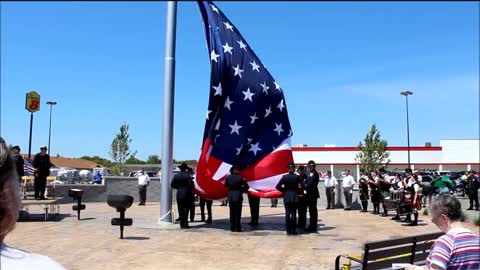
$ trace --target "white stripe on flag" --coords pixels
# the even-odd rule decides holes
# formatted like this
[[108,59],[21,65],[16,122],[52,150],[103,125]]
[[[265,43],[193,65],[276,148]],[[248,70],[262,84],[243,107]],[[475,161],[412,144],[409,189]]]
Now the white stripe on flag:
[[249,181],[247,182],[250,188],[257,190],[271,189],[275,189],[276,186],[283,175],[288,174],[286,173],[282,174],[281,174],[266,178],[257,180]]

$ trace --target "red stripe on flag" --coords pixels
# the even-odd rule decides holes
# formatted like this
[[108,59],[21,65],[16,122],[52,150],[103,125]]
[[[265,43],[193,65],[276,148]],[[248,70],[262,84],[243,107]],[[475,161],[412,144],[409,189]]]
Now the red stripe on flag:
[[287,150],[282,150],[270,153],[262,159],[256,163],[244,169],[239,173],[248,181],[257,180],[266,178],[281,174],[288,173],[288,165],[293,159],[292,151],[289,149]]

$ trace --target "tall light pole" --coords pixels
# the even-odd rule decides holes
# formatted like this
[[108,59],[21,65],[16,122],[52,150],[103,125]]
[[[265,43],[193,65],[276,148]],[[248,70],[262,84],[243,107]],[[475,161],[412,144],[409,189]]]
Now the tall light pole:
[[48,148],[48,155],[50,155],[50,148],[51,134],[51,130],[52,114],[52,109],[53,105],[55,105],[58,103],[54,101],[47,101],[46,104],[49,105],[50,105],[50,116],[49,127],[49,131]]
[[408,104],[408,97],[409,95],[413,95],[413,92],[409,91],[402,91],[400,94],[405,96],[406,100],[406,113],[407,119],[407,142],[408,160],[408,168],[411,168],[410,157],[410,148],[409,131],[409,121]]

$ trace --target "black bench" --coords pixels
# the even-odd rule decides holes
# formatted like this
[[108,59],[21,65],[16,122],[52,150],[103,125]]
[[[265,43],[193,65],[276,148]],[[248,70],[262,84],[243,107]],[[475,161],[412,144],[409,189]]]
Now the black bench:
[[424,262],[428,255],[434,240],[443,235],[443,232],[439,232],[433,233],[419,235],[386,240],[370,242],[366,242],[364,246],[364,252],[361,258],[348,255],[340,255],[336,257],[335,264],[335,269],[340,270],[340,260],[342,257],[358,263],[360,264],[359,269],[365,270],[370,269],[380,269],[391,268],[393,263],[408,263],[412,264]]

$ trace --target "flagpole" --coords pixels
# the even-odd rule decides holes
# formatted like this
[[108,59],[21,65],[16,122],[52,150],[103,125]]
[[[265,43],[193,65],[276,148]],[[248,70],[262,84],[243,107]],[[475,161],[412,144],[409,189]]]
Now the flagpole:
[[164,69],[164,84],[162,130],[162,138],[161,177],[161,188],[160,211],[159,223],[168,223],[172,222],[172,218],[171,211],[172,207],[170,182],[173,176],[173,131],[174,109],[174,95],[175,73],[175,54],[176,26],[177,1],[167,1],[166,35]]

